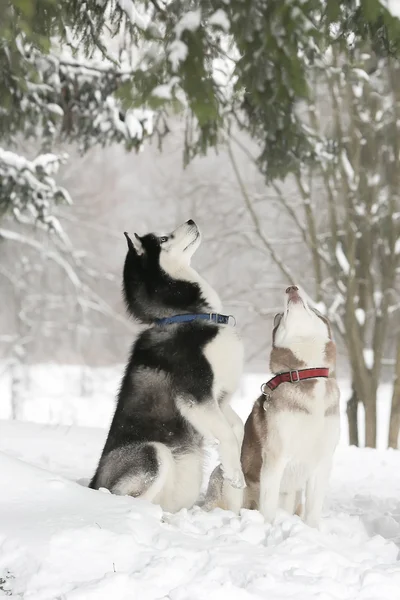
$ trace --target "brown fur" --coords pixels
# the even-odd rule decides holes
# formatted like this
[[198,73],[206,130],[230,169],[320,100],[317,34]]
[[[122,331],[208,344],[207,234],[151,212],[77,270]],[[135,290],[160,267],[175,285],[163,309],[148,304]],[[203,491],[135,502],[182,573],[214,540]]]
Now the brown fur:
[[244,430],[244,435],[241,458],[243,472],[246,480],[246,484],[250,485],[255,483],[259,483],[262,461],[262,457],[261,453],[263,440],[267,438],[267,425],[264,413],[263,404],[265,397],[261,395],[253,405],[253,409],[246,422]]
[[330,376],[328,380],[327,393],[327,397],[331,398],[331,402],[328,407],[326,407],[325,413],[325,417],[334,416],[339,415],[339,392],[337,387],[336,380],[334,376]]
[[[261,395],[255,402],[252,410],[245,424],[241,458],[242,467],[247,486],[244,492],[243,507],[249,509],[259,509],[260,478],[263,462],[267,455],[269,461],[274,460],[275,454],[279,455],[281,443],[278,432],[269,430],[268,424],[269,420],[268,416],[276,412],[298,412],[310,414],[312,408],[308,403],[318,380],[312,379],[293,383],[283,383],[268,395]],[[328,402],[325,406],[325,417],[337,415],[339,411],[338,392],[334,373],[336,357],[336,348],[332,338],[330,324],[326,318],[315,311],[318,317],[327,325],[329,340],[325,347],[323,363],[314,366],[328,366],[330,371],[326,389]],[[279,313],[275,317],[272,335],[273,345],[270,357],[270,370],[274,373],[286,372],[292,370],[299,370],[306,367],[306,363],[298,358],[289,348],[275,347],[275,339],[283,314]],[[226,507],[223,496],[223,482],[220,475],[221,482],[217,484],[217,479],[210,485],[210,499],[215,493],[213,486],[221,490],[220,499],[209,506]],[[295,514],[303,517],[304,507],[301,496],[296,496]]]
[[328,363],[330,370],[330,376],[334,376],[335,367],[336,363],[336,347],[335,343],[331,340],[326,344],[325,349],[325,358],[327,363]]
[[339,404],[336,402],[333,404],[325,410],[325,414],[324,412],[325,417],[334,416],[338,415],[339,413]]
[[[270,394],[260,396],[255,402],[251,413],[246,422],[241,456],[242,466],[247,486],[244,496],[244,507],[250,509],[259,509],[259,488],[264,449],[268,444],[268,421],[267,414],[271,411],[285,411],[310,413],[307,403],[302,400],[312,396],[312,392],[317,383],[315,378],[294,383],[283,383]],[[329,321],[321,315],[316,314],[327,325],[330,341],[326,343],[324,363],[329,366],[330,372],[327,384],[327,397],[331,398],[331,404],[325,409],[325,416],[337,415],[339,411],[339,404],[334,371],[336,360],[336,347],[332,339],[331,327]],[[273,345],[270,357],[270,371],[276,373],[305,368],[306,363],[296,357],[290,349],[275,346],[275,335],[281,320],[281,315],[277,315],[275,319],[276,325],[272,331]],[[301,500],[296,500],[295,514],[303,516],[304,506]]]
[[296,385],[296,390],[300,395],[308,396],[312,391],[316,384],[316,379],[311,379],[309,380],[303,380],[294,384],[290,383],[282,383],[277,389],[273,391],[273,400],[270,401],[272,409],[279,411],[286,410],[292,412],[301,412],[309,414],[309,410],[305,404],[297,400],[293,395],[286,392],[290,391],[291,386]]
[[270,369],[272,373],[277,373],[290,370],[298,370],[304,367],[305,363],[297,358],[292,351],[286,348],[273,346],[270,357]]

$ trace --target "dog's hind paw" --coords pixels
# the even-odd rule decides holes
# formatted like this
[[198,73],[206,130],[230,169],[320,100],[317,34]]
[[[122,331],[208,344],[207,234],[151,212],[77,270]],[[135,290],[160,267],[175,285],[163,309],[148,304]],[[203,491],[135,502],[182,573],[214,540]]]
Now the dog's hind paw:
[[231,486],[237,489],[244,489],[246,486],[245,478],[241,469],[226,470],[222,467],[223,478],[228,481]]

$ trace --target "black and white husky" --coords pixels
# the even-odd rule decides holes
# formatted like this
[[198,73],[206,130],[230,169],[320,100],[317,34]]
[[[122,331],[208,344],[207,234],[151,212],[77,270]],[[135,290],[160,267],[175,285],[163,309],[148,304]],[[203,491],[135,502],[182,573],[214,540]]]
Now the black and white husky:
[[123,275],[124,295],[128,310],[136,319],[150,326],[140,334],[134,345],[120,388],[116,410],[98,467],[90,486],[96,489],[104,486],[114,493],[144,498],[161,505],[163,509],[173,512],[192,506],[198,498],[201,487],[204,457],[203,443],[205,439],[217,441],[223,474],[233,487],[241,488],[245,486],[240,460],[240,450],[243,437],[243,424],[229,404],[230,398],[237,388],[242,371],[243,355],[242,344],[228,317],[220,314],[221,302],[216,292],[189,264],[202,238],[194,221],[189,220],[169,235],[160,236],[151,233],[140,238],[136,233],[132,240],[127,233],[128,249]]

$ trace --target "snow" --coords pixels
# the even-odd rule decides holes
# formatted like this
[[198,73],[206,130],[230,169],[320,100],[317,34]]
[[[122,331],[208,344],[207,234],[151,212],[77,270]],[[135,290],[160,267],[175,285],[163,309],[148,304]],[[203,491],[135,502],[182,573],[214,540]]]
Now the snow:
[[125,117],[125,125],[131,139],[141,139],[143,135],[143,128],[139,120],[135,114],[134,110],[127,110]]
[[364,360],[366,365],[368,369],[372,369],[374,365],[374,352],[372,349],[368,348],[364,348],[363,351]]
[[400,18],[400,0],[381,0],[381,4],[388,9],[389,12],[395,17]]
[[22,156],[11,151],[7,151],[0,147],[0,178],[3,188],[7,190],[7,196],[9,200],[9,209],[17,220],[27,219],[31,222],[38,223],[55,233],[64,241],[65,235],[59,222],[50,212],[56,202],[63,202],[70,205],[71,201],[68,191],[57,185],[54,175],[58,172],[60,165],[66,161],[67,154],[56,155],[52,153],[39,154],[34,160],[29,160]]
[[153,130],[153,123],[154,113],[147,109],[136,108],[127,110],[125,114],[125,121],[121,120],[120,115],[120,107],[118,102],[113,97],[109,96],[104,103],[104,113],[99,113],[94,119],[93,123],[94,127],[98,127],[104,132],[110,129],[109,124],[111,122],[114,128],[117,130],[128,140],[142,141],[145,134],[150,135]]
[[363,83],[358,82],[357,84],[353,84],[352,89],[355,97],[357,98],[361,98],[363,95],[364,88]]
[[346,151],[344,149],[341,154],[341,159],[343,168],[347,178],[349,186],[351,187],[354,182],[355,178],[355,174],[352,166],[350,162]]
[[176,39],[170,45],[168,49],[168,58],[171,64],[172,69],[175,73],[178,69],[180,63],[185,61],[187,57],[188,53],[188,49],[187,45],[180,40]]
[[176,37],[179,39],[184,31],[187,30],[193,32],[198,29],[201,23],[201,9],[196,9],[198,10],[189,11],[179,20],[175,27]]
[[27,179],[32,187],[32,191],[38,191],[44,193],[50,187],[55,188],[55,183],[49,178],[41,180],[37,177],[42,173],[49,176],[53,175],[58,172],[60,165],[65,162],[68,154],[56,155],[52,153],[47,153],[39,155],[32,161],[27,160],[26,158],[11,151],[7,151],[0,147],[0,175],[5,178],[19,178],[20,180]]
[[29,168],[29,161],[23,157],[11,151],[7,151],[0,147],[0,164],[3,163],[10,168],[14,168],[16,170],[21,170],[25,168]]
[[395,255],[400,255],[400,237],[396,240],[395,247],[394,251]]
[[61,157],[56,155],[52,153],[47,153],[38,156],[32,163],[35,169],[39,168],[43,170],[47,174],[51,175],[57,173],[61,162],[66,160],[67,156],[66,154]]
[[350,266],[346,257],[344,253],[342,245],[338,242],[336,246],[336,257],[339,264],[344,274],[348,275],[350,270]]
[[370,77],[369,76],[365,70],[360,68],[353,68],[352,71],[358,78],[368,82],[370,81]]
[[168,58],[171,64],[172,69],[175,73],[178,70],[180,63],[185,61],[188,55],[188,46],[180,39],[184,31],[187,30],[192,32],[199,28],[201,23],[201,9],[196,9],[198,10],[189,11],[179,20],[174,29],[175,31],[176,39],[169,44],[168,51]]
[[319,302],[314,303],[314,308],[319,311],[322,315],[326,315],[327,311],[327,310],[326,306],[324,302],[321,301]]
[[116,0],[119,6],[126,14],[128,18],[132,25],[136,25],[142,29],[146,29],[149,23],[149,18],[145,15],[140,15],[135,5],[135,0]]
[[[271,600],[393,600],[397,598],[400,581],[399,549],[400,545],[400,451],[385,450],[390,406],[391,385],[383,384],[378,391],[378,450],[348,448],[344,401],[351,395],[349,382],[339,380],[342,394],[342,437],[336,455],[320,531],[310,529],[299,519],[280,512],[274,526],[266,525],[258,511],[242,511],[240,516],[218,509],[205,514],[199,506],[172,515],[145,501],[90,490],[86,486],[94,470],[104,442],[114,405],[114,397],[123,369],[123,365],[102,369],[73,366],[41,365],[27,368],[18,412],[22,421],[0,420],[0,596],[11,593],[27,600],[122,600],[136,598],[143,600],[246,600],[267,598]],[[268,378],[267,374],[246,374],[233,401],[234,408],[244,420],[247,416],[263,382]],[[0,369],[0,419],[8,418],[11,409],[10,376],[4,363]],[[205,471],[204,488],[213,463],[211,459]]]
[[175,85],[179,83],[179,77],[172,77],[170,81],[166,84],[162,84],[155,87],[152,91],[152,96],[157,97],[162,99],[171,100],[173,97],[173,89]]
[[54,103],[50,103],[46,105],[47,110],[48,110],[54,114],[55,114],[62,117],[64,114],[64,110],[58,105]]
[[230,28],[230,22],[226,12],[222,9],[218,9],[210,18],[209,20],[209,24],[217,26],[224,30],[226,33],[229,32]]
[[0,469],[2,475],[2,493],[0,497],[0,578],[3,589],[28,600],[132,599],[151,600],[237,600],[256,598],[307,600],[312,598],[335,600],[395,600],[400,584],[400,564],[397,560],[400,542],[400,479],[396,476],[400,467],[400,452],[383,452],[342,447],[337,451],[321,531],[310,529],[297,518],[280,513],[273,526],[265,524],[257,511],[243,511],[239,517],[220,509],[206,514],[198,507],[172,515],[145,501],[90,490],[76,482],[92,474],[106,433],[102,430],[45,426],[4,420],[0,425]]
[[379,173],[376,173],[372,174],[368,174],[367,176],[367,180],[368,186],[373,187],[378,186],[380,182],[381,178]]
[[366,317],[364,309],[358,308],[355,310],[355,315],[358,322],[360,326],[363,326],[365,323],[365,319]]

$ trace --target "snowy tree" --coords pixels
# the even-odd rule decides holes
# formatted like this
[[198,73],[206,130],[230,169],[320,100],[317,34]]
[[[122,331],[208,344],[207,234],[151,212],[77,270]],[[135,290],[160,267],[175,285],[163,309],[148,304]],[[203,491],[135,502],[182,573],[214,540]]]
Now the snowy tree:
[[122,88],[133,72],[127,56],[114,58],[108,55],[101,39],[109,22],[114,34],[125,20],[125,12],[121,10],[105,15],[105,8],[96,3],[69,2],[62,6],[49,0],[34,2],[8,2],[1,7],[0,31],[1,100],[0,105],[0,144],[11,146],[21,138],[32,138],[47,152],[29,160],[9,150],[0,149],[0,213],[12,213],[14,217],[33,217],[33,221],[54,229],[55,221],[50,219],[51,206],[59,202],[69,202],[68,194],[55,183],[54,177],[61,162],[65,161],[66,155],[57,156],[47,151],[56,143],[75,141],[83,152],[95,144],[123,142],[127,148],[138,147],[146,133],[150,133],[152,125],[152,113],[147,110],[131,108],[121,112],[121,103],[113,95],[118,88]]
[[[80,0],[58,3],[53,0],[6,0],[0,7],[0,214],[19,221],[15,231],[9,220],[0,232],[2,245],[20,243],[33,249],[38,240],[17,229],[35,223],[53,232],[51,252],[42,242],[36,247],[41,257],[62,258],[61,272],[75,274],[79,285],[72,284],[77,303],[94,297],[86,280],[87,267],[71,246],[54,214],[54,203],[69,203],[69,195],[56,181],[57,170],[66,157],[56,150],[72,141],[82,153],[96,145],[121,144],[128,149],[139,149],[147,138],[156,136],[161,140],[168,131],[169,118],[178,110],[183,116],[186,125],[184,157],[186,161],[223,141],[227,128],[236,127],[248,132],[257,143],[256,165],[268,182],[295,170],[300,192],[307,198],[304,176],[321,155],[336,156],[316,127],[309,123],[298,109],[300,102],[310,97],[310,81],[308,75],[328,43],[327,32],[333,33],[338,50],[350,42],[372,44],[378,54],[398,52],[398,21],[390,16],[385,3],[378,0],[327,0],[322,13],[320,0],[250,0],[212,1]],[[313,213],[307,208],[306,213],[311,247],[319,246],[318,227],[313,225]],[[320,281],[323,262],[317,253],[312,260]],[[335,261],[349,252],[341,239]],[[35,140],[35,153],[25,151],[27,139]],[[107,311],[97,297],[92,305]],[[274,250],[264,235],[265,247]],[[335,163],[326,161],[327,171]]]
[[[320,1],[280,0],[215,1],[81,0],[58,3],[53,0],[5,0],[0,9],[0,141],[3,146],[14,141],[16,135],[34,136],[48,152],[56,140],[76,141],[83,151],[95,144],[124,143],[128,149],[139,147],[147,136],[168,132],[167,115],[177,107],[186,114],[187,129],[185,155],[187,160],[217,144],[220,133],[231,116],[260,142],[259,165],[269,180],[314,157],[315,148],[296,111],[296,102],[308,94],[306,72],[313,60],[316,46],[323,44],[326,34],[334,23],[338,39],[350,35],[371,39],[388,50],[396,49],[398,34],[397,22],[379,0],[345,1],[328,0],[322,13]],[[0,204],[3,211],[24,207],[40,219],[43,212],[41,193],[36,204],[38,181],[45,186],[46,204],[65,199],[65,194],[43,173],[35,168],[32,198],[26,198],[27,187],[20,182],[22,161],[3,154],[0,158],[0,169],[7,174],[6,185],[0,186]]]
[[392,399],[389,430],[389,447],[396,449],[399,447],[400,421],[400,335],[398,332],[397,338],[395,360],[394,377]]
[[[358,445],[357,410],[360,402],[365,411],[365,444],[376,447],[377,390],[381,380],[385,353],[390,351],[390,333],[398,321],[399,302],[400,236],[399,150],[400,70],[398,63],[390,58],[381,58],[363,44],[362,49],[353,46],[346,55],[334,46],[320,57],[314,68],[316,94],[312,103],[304,107],[302,117],[319,150],[317,165],[300,167],[293,177],[293,195],[299,199],[294,201],[280,184],[274,183],[276,198],[302,237],[308,250],[313,282],[305,276],[309,291],[319,308],[329,316],[347,349],[350,361],[354,394],[348,405],[350,442]],[[286,257],[280,254],[263,233],[262,223],[253,201],[243,189],[244,199],[262,246],[277,265],[288,282],[298,281],[299,277],[290,267]],[[399,402],[398,380],[394,390],[391,444],[397,446]],[[240,179],[237,159],[232,151],[232,164]]]

